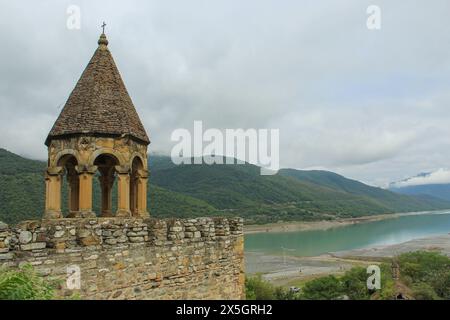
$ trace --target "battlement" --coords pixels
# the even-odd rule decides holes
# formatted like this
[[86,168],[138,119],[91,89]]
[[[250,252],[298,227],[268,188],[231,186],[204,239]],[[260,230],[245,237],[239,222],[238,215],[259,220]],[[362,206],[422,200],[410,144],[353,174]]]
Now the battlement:
[[[243,219],[239,218],[153,219],[125,218],[78,218],[35,221],[26,221],[11,227],[0,223],[0,266],[17,267],[29,263],[41,274],[49,279],[61,280],[58,294],[67,295],[78,293],[84,299],[244,299],[243,230]],[[77,289],[67,288],[68,271],[72,265],[80,269],[81,288]]]

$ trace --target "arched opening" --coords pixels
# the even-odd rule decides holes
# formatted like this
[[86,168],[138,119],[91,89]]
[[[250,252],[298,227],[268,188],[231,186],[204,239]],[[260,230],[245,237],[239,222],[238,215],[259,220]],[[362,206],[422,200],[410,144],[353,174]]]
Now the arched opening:
[[67,216],[75,215],[79,210],[79,177],[75,167],[79,164],[77,160],[72,154],[68,154],[63,156],[58,160],[57,165],[63,168],[62,178],[63,182],[62,189],[65,191],[63,197],[65,204],[61,206],[63,210],[68,213]]
[[115,156],[108,154],[101,154],[95,159],[94,164],[98,169],[99,174],[98,178],[100,186],[100,192],[101,196],[100,205],[100,216],[105,217],[109,217],[113,216],[112,196],[112,192],[115,180],[116,173],[115,166],[119,165],[119,161]]
[[147,195],[142,195],[139,189],[139,183],[143,183],[141,179],[140,172],[144,169],[143,164],[140,158],[136,156],[133,160],[131,168],[130,187],[130,209],[132,216],[140,216],[140,204],[143,200],[139,197],[146,196]]

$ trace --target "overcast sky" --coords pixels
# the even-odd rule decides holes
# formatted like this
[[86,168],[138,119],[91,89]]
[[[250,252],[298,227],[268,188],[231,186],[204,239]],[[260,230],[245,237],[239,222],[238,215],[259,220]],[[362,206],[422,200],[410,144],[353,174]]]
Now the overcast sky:
[[[450,6],[449,0],[417,1],[408,0],[386,1],[376,0],[252,1],[211,0],[155,1],[48,1],[0,0],[0,146],[27,157],[46,159],[45,138],[74,86],[96,48],[102,21],[106,21],[109,46],[131,96],[152,141],[151,152],[168,153],[174,144],[169,136],[176,127],[192,129],[194,120],[203,120],[205,127],[224,128],[280,128],[280,161],[282,167],[327,169],[375,185],[382,185],[427,171],[445,172],[450,166]],[[367,30],[367,7],[372,3],[381,7],[381,30]],[[81,29],[72,31],[67,28],[67,7],[72,4],[81,8]]]

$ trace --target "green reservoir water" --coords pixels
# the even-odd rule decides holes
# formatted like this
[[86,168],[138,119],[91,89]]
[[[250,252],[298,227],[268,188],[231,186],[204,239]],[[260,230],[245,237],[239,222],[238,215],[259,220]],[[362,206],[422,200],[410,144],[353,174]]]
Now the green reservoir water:
[[245,251],[252,252],[261,252],[267,254],[284,254],[295,256],[314,256],[330,252],[355,249],[383,245],[397,244],[411,240],[436,235],[446,234],[450,232],[450,211],[445,212],[421,214],[413,215],[409,215],[378,221],[358,224],[325,230],[288,232],[280,233],[265,233],[249,234],[245,236]]

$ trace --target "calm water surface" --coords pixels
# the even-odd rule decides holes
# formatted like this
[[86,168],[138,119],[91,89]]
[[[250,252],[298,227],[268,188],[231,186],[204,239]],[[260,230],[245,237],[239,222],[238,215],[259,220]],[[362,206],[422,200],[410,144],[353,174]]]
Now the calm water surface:
[[341,227],[327,230],[304,231],[277,233],[264,233],[250,234],[245,236],[245,250],[251,252],[263,252],[267,254],[283,254],[299,256],[314,256],[329,252],[355,249],[374,246],[395,244],[411,240],[435,235],[446,234],[450,232],[450,211],[444,212],[402,216],[390,219]]

